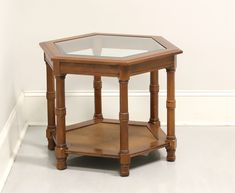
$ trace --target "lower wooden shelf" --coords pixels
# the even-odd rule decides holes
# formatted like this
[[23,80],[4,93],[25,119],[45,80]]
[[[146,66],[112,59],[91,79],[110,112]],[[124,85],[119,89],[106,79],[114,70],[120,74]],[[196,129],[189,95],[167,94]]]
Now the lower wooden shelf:
[[[67,127],[66,132],[67,154],[74,154],[94,156],[103,157],[108,157],[119,158],[120,142],[120,128],[118,120],[105,119],[97,123],[95,120],[92,120],[72,125]],[[142,122],[137,122],[129,121],[129,152],[131,157],[147,153],[151,151],[168,145],[166,141],[166,135],[161,129],[154,125],[148,123]]]

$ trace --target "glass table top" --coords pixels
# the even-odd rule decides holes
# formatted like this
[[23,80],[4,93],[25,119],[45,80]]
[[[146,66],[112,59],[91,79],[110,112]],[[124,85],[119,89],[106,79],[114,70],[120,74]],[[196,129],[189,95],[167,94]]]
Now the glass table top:
[[93,35],[91,36],[83,37],[75,39],[63,41],[55,43],[58,48],[66,54],[73,55],[82,56],[105,57],[124,57],[141,54],[154,51],[162,50],[166,49],[160,44],[156,41],[150,37],[137,37],[131,36],[109,35]]

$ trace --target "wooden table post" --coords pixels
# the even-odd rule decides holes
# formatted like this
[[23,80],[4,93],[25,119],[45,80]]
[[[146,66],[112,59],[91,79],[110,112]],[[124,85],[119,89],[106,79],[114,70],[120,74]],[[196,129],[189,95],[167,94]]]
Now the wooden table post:
[[47,101],[47,109],[48,123],[46,132],[46,136],[48,141],[48,149],[50,150],[54,150],[55,146],[55,143],[53,139],[53,135],[55,132],[56,125],[55,124],[55,97],[54,84],[54,80],[53,71],[47,62],[46,63],[47,81],[47,91],[46,95]]
[[67,147],[66,146],[65,127],[65,117],[66,113],[65,102],[65,88],[64,83],[65,75],[58,75],[60,76],[56,76],[56,112],[57,118],[56,137],[56,146],[55,150],[57,161],[57,169],[61,170],[67,168],[66,160],[67,156],[66,151]]
[[93,82],[94,88],[94,102],[95,108],[94,119],[97,121],[101,121],[103,119],[102,110],[102,96],[101,91],[102,85],[101,76],[94,76],[94,84]]
[[128,79],[121,79],[119,80],[120,90],[120,112],[119,116],[120,124],[120,175],[123,176],[128,176],[129,174],[130,157],[129,154],[128,135],[128,123],[129,119],[128,106]]
[[158,95],[159,91],[158,74],[158,70],[157,70],[150,72],[150,88],[149,86],[150,94],[150,118],[149,123],[156,125],[159,129],[160,126],[160,123],[158,113],[158,101],[159,103]]
[[169,144],[166,149],[167,149],[167,161],[175,161],[176,140],[175,133],[175,108],[176,104],[175,99],[175,67],[172,67],[167,69],[167,104],[166,102],[167,110],[167,141]]

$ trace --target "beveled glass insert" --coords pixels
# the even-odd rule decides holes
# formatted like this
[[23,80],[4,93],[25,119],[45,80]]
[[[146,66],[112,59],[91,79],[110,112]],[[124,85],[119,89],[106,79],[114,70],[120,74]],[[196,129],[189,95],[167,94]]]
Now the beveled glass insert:
[[55,43],[59,48],[61,50],[66,54],[73,55],[85,56],[106,57],[125,57],[133,55],[142,54],[148,52],[156,51],[166,49],[162,45],[150,37],[136,37],[128,36],[108,35],[94,35],[70,40]]

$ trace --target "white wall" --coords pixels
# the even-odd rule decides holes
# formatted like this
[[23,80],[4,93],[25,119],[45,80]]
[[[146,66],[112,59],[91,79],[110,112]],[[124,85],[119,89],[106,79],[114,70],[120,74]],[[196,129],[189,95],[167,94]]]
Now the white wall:
[[[235,49],[235,27],[234,22],[235,14],[234,10],[235,6],[235,1],[231,0],[200,0],[196,1],[180,0],[176,1],[164,0],[150,0],[146,1],[140,0],[101,0],[97,1],[93,0],[88,0],[84,1],[74,0],[67,1],[63,0],[23,0],[19,1],[15,0],[2,0],[0,8],[1,19],[0,42],[1,53],[0,62],[0,86],[1,90],[0,101],[1,108],[0,125],[0,129],[3,126],[11,110],[15,103],[20,90],[26,91],[45,90],[45,67],[41,50],[38,43],[42,41],[85,33],[96,32],[106,32],[140,34],[147,34],[162,35],[182,49],[184,53],[178,57],[177,81],[176,89],[188,91],[193,90],[228,90],[235,91],[235,84],[233,53]],[[92,77],[82,76],[71,76],[66,83],[67,90],[88,90],[92,89]],[[130,85],[130,89],[135,90],[148,90],[149,79],[147,74],[131,78]],[[118,89],[117,79],[105,78],[103,85],[104,89],[109,90],[114,90]],[[161,88],[165,90],[165,72],[161,71]]]
[[15,23],[18,22],[16,18],[17,18],[16,11],[14,6],[15,0],[0,0],[0,161],[0,193],[2,188],[10,170],[18,149],[27,127],[25,120],[24,121],[22,110],[23,100],[24,98],[22,93],[20,96],[20,86],[16,77],[18,76],[18,71],[16,50],[21,48],[15,45],[15,40],[19,38],[17,34],[17,28],[15,28]]
[[[235,13],[235,0],[199,0],[195,1],[181,0],[174,1],[170,0],[101,0],[97,1],[93,0],[72,0],[68,1],[62,0],[23,0],[19,1],[15,1],[16,12],[11,14],[16,16],[16,25],[13,32],[17,35],[15,42],[17,46],[16,54],[20,75],[19,81],[23,90],[45,90],[45,67],[43,61],[42,52],[38,45],[39,42],[57,38],[92,32],[110,32],[121,33],[162,35],[174,43],[184,51],[184,54],[178,57],[177,86],[177,90],[235,90],[234,62],[233,58],[235,47],[235,27],[234,23]],[[67,89],[72,90],[77,90],[92,89],[92,78],[79,76],[71,79],[67,82]],[[133,77],[129,88],[134,89],[142,90],[148,89],[148,80],[147,75],[142,75],[137,77]],[[108,79],[104,84],[104,89],[117,89],[118,85],[116,80]],[[165,84],[164,72],[162,72],[161,85],[164,90]]]
[[0,88],[1,92],[0,97],[0,105],[1,109],[0,114],[0,131],[1,131],[5,124],[13,108],[16,103],[19,93],[19,88],[16,83],[14,77],[16,74],[15,67],[16,69],[15,56],[13,46],[13,42],[14,38],[12,38],[12,37],[14,30],[13,31],[14,25],[14,18],[12,10],[13,1],[9,1],[5,0],[0,2]]
[[[45,67],[41,50],[38,43],[42,41],[85,33],[96,32],[106,32],[140,34],[147,34],[162,35],[185,51],[178,58],[178,63],[176,89],[182,91],[196,92],[200,90],[222,90],[235,91],[235,83],[233,53],[235,49],[235,27],[234,22],[235,14],[234,10],[235,6],[235,1],[231,0],[218,1],[212,0],[202,0],[194,1],[180,0],[176,1],[164,0],[121,0],[117,1],[111,0],[98,0],[100,1],[88,0],[84,1],[74,0],[67,1],[63,0],[23,0],[19,1],[15,0],[1,0],[0,13],[1,14],[0,21],[1,26],[0,35],[0,86],[1,90],[0,101],[1,110],[0,123],[0,129],[2,128],[8,117],[12,109],[21,90],[26,91],[45,90]],[[92,90],[92,77],[84,76],[69,76],[66,85],[66,90]],[[148,90],[149,78],[146,74],[131,78],[130,85],[130,89],[135,90]],[[118,90],[118,83],[116,79],[108,78],[104,78],[103,85],[104,90]],[[162,70],[160,82],[161,84],[161,89],[165,89],[165,72]]]

